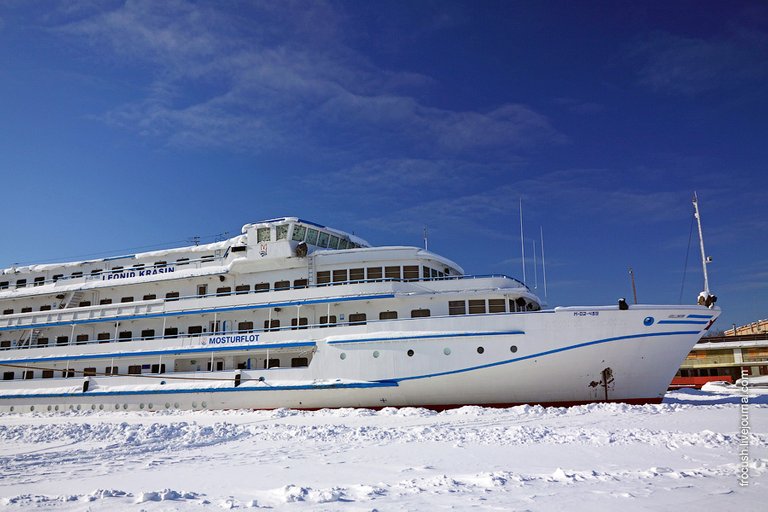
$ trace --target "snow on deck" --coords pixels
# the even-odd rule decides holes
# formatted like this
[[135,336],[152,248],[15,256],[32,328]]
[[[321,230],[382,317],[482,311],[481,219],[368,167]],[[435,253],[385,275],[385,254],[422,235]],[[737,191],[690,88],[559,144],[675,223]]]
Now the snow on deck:
[[465,407],[440,413],[418,408],[352,409],[305,411],[95,412],[0,414],[0,503],[10,510],[172,510],[269,509],[275,511],[334,510],[574,510],[757,510],[764,504],[768,471],[768,395],[750,397],[750,486],[738,486],[740,394],[682,390],[670,393],[662,405],[594,404],[569,408],[515,407],[504,409]]

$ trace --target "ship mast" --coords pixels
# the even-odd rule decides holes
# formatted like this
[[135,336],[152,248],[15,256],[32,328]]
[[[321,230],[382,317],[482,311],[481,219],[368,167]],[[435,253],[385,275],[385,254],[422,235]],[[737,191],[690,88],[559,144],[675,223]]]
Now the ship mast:
[[703,234],[701,222],[701,217],[698,204],[698,200],[696,192],[694,191],[693,204],[695,211],[694,215],[697,220],[701,254],[704,280],[704,292],[708,297],[710,293],[708,278],[707,265],[711,260],[711,258],[707,258],[705,251],[703,239]]

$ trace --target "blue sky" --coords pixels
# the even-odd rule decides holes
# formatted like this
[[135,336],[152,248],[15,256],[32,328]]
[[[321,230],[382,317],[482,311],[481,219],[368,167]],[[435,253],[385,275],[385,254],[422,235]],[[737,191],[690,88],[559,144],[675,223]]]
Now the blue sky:
[[421,244],[424,225],[429,229],[429,248],[458,262],[470,273],[521,274],[518,200],[524,202],[529,285],[533,286],[532,246],[544,228],[550,305],[604,304],[632,294],[627,269],[634,267],[640,303],[673,303],[692,302],[703,285],[698,249],[694,244],[685,270],[694,189],[700,196],[712,286],[724,311],[719,329],[768,317],[768,6],[763,2],[706,2],[435,1],[351,2],[18,1],[0,1],[0,180],[2,184],[0,266],[83,258],[177,245],[196,235],[210,242],[219,233],[237,234],[243,223],[284,215],[295,215],[359,234],[374,244]]

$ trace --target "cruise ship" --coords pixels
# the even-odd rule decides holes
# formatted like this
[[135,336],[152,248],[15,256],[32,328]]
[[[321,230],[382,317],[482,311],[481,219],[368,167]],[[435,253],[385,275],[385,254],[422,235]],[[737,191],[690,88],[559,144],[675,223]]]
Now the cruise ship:
[[694,305],[630,305],[623,300],[608,306],[542,308],[540,299],[523,283],[505,275],[466,275],[457,263],[423,248],[404,246],[373,246],[355,235],[294,217],[282,217],[245,225],[240,235],[221,242],[87,261],[11,267],[0,271],[0,412],[33,412],[76,410],[258,409],[417,406],[441,409],[466,405],[508,406],[516,404],[569,405],[600,401],[659,403],[682,361],[720,313],[708,299]]

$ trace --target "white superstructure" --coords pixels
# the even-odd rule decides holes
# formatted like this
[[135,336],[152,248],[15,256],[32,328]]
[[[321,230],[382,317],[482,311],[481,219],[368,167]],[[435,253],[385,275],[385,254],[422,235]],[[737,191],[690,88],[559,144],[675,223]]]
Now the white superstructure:
[[659,402],[682,360],[720,312],[713,306],[614,306],[541,309],[539,300],[523,283],[506,276],[467,276],[455,262],[420,248],[400,246],[374,247],[351,234],[288,216],[244,226],[241,235],[222,242],[90,261],[8,268],[0,272],[0,410],[21,412],[70,409],[277,408],[420,406],[442,408],[467,404],[505,405],[523,403],[569,404],[596,401]]

